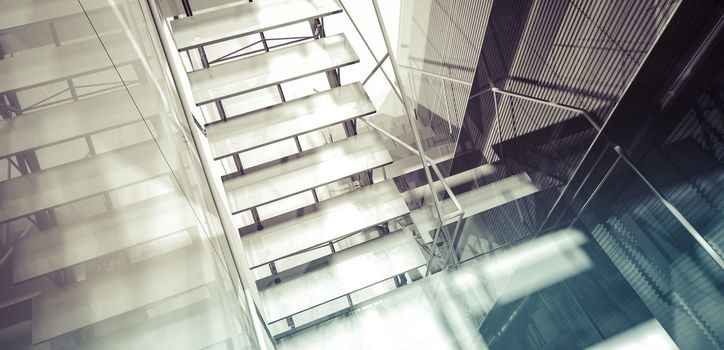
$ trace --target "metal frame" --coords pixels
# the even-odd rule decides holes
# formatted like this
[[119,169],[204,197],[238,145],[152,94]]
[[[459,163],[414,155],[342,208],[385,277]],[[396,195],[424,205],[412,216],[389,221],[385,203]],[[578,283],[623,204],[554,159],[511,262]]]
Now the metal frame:
[[[415,121],[414,109],[404,97],[408,96],[400,81],[401,76],[380,12],[377,0],[372,0],[379,27],[386,45],[387,53],[379,60],[373,51],[368,41],[352,18],[344,3],[340,1],[341,6],[374,59],[376,64],[363,83],[367,83],[376,72],[381,71],[390,85],[391,89],[403,104],[409,122],[412,128],[417,147],[407,144],[369,120],[365,117],[357,118],[367,125],[413,153],[419,156],[432,197],[436,215],[438,220],[433,237],[432,248],[426,266],[426,275],[432,273],[433,263],[440,258],[443,269],[460,261],[453,243],[453,238],[457,236],[461,230],[464,211],[459,201],[447,182],[444,175],[433,160],[426,155],[422,145],[420,134]],[[198,144],[200,140],[197,134],[191,132],[199,152],[207,179],[213,184],[217,181],[208,165],[213,162],[208,154],[204,153],[205,149]],[[439,187],[434,184],[432,172],[438,177],[443,189],[457,210],[451,213],[444,213],[438,193]],[[211,191],[220,212],[229,212],[227,203],[227,210],[223,210],[224,196],[217,183]],[[188,120],[198,127],[199,135],[205,130],[194,117],[191,112],[192,106],[183,105]],[[229,215],[222,214],[221,218],[222,224],[226,229],[233,228],[230,232],[237,232]],[[389,59],[395,75],[394,81],[382,67],[386,59]],[[227,59],[237,58],[241,56],[224,56],[220,59],[209,62],[204,56],[202,51],[202,60],[206,66]],[[167,56],[175,53],[162,38],[162,45]],[[445,239],[448,243],[447,251],[442,247],[438,252],[438,243]],[[443,225],[447,225],[455,223],[453,232],[449,232]],[[172,76],[177,80],[179,72],[172,68]],[[263,38],[253,44],[264,42],[269,39]],[[158,14],[158,10],[151,5],[153,13]],[[156,23],[160,28],[164,23]],[[271,48],[266,44],[265,51]],[[190,7],[186,10],[190,13]],[[244,257],[236,257],[237,260]],[[264,328],[268,331],[264,323]]]
[[[211,64],[242,57],[253,53],[262,52],[270,52],[270,49],[283,46],[312,38],[316,38],[315,36],[309,37],[292,38],[293,41],[270,47],[266,40],[282,40],[286,38],[267,39],[263,32],[259,32],[260,39],[251,44],[234,51],[215,60],[209,61],[203,45],[197,48],[201,62],[202,68],[208,68]],[[228,117],[224,108],[222,100],[217,100],[214,102],[221,121],[225,121]],[[244,175],[245,172],[238,152],[232,156],[238,175]],[[257,224],[258,229],[263,229],[261,222],[261,218],[256,207],[249,209],[254,223]],[[263,49],[247,52],[239,55],[229,56],[244,50],[259,43],[263,44]],[[186,16],[193,16],[188,0],[182,0]],[[287,101],[282,89],[281,84],[276,84],[277,90],[282,103]],[[298,137],[294,136],[295,144],[298,152],[302,152],[301,144]],[[199,122],[194,117],[194,124],[206,135],[206,129],[200,126]],[[315,202],[319,202],[315,189],[311,189]],[[248,1],[253,3],[253,0]]]
[[[405,143],[393,135],[384,130],[364,117],[358,118],[371,127],[413,153],[419,155],[434,202],[435,209],[438,219],[437,226],[433,235],[432,250],[426,264],[426,276],[432,272],[431,266],[438,256],[442,261],[443,268],[447,267],[450,260],[456,263],[458,259],[452,238],[459,233],[464,215],[460,202],[452,191],[443,174],[433,160],[426,156],[422,148],[421,139],[415,123],[414,110],[405,102],[403,89],[399,80],[400,76],[389,40],[375,0],[372,4],[375,8],[379,26],[384,38],[388,52],[379,60],[373,51],[366,37],[361,33],[357,24],[350,15],[344,3],[340,1],[341,6],[372,56],[376,64],[365,80],[363,85],[369,81],[376,72],[381,71],[390,85],[392,90],[405,107],[408,120],[411,124],[418,148],[417,149]],[[457,209],[452,213],[444,214],[440,200],[433,184],[431,170],[427,167],[432,167],[432,170],[440,180],[443,188]],[[387,58],[392,64],[398,87],[382,67]],[[240,57],[244,55],[224,56],[220,59],[209,62],[203,55],[203,48],[200,48],[205,66],[228,59]],[[186,105],[187,118],[189,118],[202,133],[205,129],[191,114]],[[448,243],[447,252],[442,249],[437,253],[437,243],[444,238]],[[212,191],[217,203],[220,199],[223,203],[223,194],[218,188],[214,188]],[[451,239],[449,231],[441,226],[455,222],[455,230]],[[233,223],[227,221],[227,215],[221,215],[224,228],[233,227]],[[207,163],[202,161],[206,175],[213,177],[211,169],[206,169]],[[206,158],[206,162],[212,158],[200,151],[202,159]],[[310,248],[315,249],[334,242],[335,240]],[[264,43],[266,38],[261,39],[253,44]],[[320,32],[315,30],[314,37],[319,37]],[[271,48],[266,44],[264,52]],[[306,36],[297,40],[307,40]],[[268,332],[266,323],[263,328]],[[190,16],[190,7],[186,13]],[[219,179],[210,179],[211,183]],[[284,97],[280,90],[283,102]],[[258,217],[254,220],[259,223]],[[236,232],[235,228],[230,232]],[[322,25],[321,20],[318,25]]]
[[[355,304],[351,298],[352,294],[385,282],[391,280],[395,283],[396,288],[400,288],[398,286],[397,276],[383,279],[372,284],[355,290],[328,301],[316,305],[290,315],[285,318],[271,322],[270,324],[285,322],[290,329],[288,330],[272,336],[276,341],[314,326],[318,324],[334,318],[348,313],[356,309],[369,304],[375,301],[377,297],[362,301]],[[341,299],[346,298],[348,306],[330,314],[298,326],[293,322],[293,317],[321,306]],[[405,272],[413,271],[411,269]]]
[[237,49],[226,54],[209,62],[210,66],[211,64],[220,63],[229,60],[239,58],[256,53],[263,52],[269,52],[266,50],[282,47],[315,38],[312,35],[307,37],[293,37],[271,38],[264,38],[265,41],[288,40],[290,41],[275,45],[267,46],[265,48],[253,50],[236,55],[234,54],[241,52],[258,44],[263,43],[262,39],[258,40],[239,49]]
[[[15,94],[18,92],[32,89],[56,83],[65,81],[68,87],[30,104],[24,108],[18,106],[20,110],[9,104],[4,106],[14,112],[16,116],[33,110],[71,101],[75,102],[84,97],[117,89],[123,89],[125,84],[117,82],[112,82],[84,85],[74,83],[72,79],[115,69],[112,63],[109,67],[87,71],[80,75],[73,76],[73,75],[55,79],[48,80],[41,83],[27,86],[14,90],[0,92],[0,98],[4,98],[5,94]],[[47,22],[49,31],[54,47],[62,47],[61,42],[56,29],[55,22]],[[100,86],[105,85],[116,85],[84,94],[77,94],[77,88],[83,88]],[[133,60],[135,61],[125,63],[124,66],[132,66],[136,74],[139,69],[138,64],[141,60]],[[70,97],[65,97],[61,99],[45,103],[67,92],[70,94]],[[125,85],[141,83],[140,79],[139,81],[127,81]],[[87,40],[96,40],[94,37]],[[1,48],[0,53],[4,53]]]

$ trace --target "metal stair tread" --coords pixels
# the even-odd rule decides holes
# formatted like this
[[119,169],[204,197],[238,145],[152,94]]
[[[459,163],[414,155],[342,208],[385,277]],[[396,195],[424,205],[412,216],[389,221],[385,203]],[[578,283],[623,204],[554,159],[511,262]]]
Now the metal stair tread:
[[40,233],[29,236],[19,241],[14,252],[13,279],[16,283],[81,263],[110,253],[115,252],[192,227],[196,224],[193,213],[185,199],[177,192],[172,192],[105,213],[91,217],[72,224],[52,228]]
[[194,100],[197,105],[202,105],[248,92],[334,69],[359,62],[359,59],[343,33],[282,48],[266,53],[189,72],[188,76]]
[[391,158],[380,137],[376,132],[370,132],[354,136],[297,154],[291,160],[278,162],[274,165],[223,181],[223,183],[232,214],[234,214],[317,187],[324,185],[361,172],[383,166],[392,162]]
[[263,230],[243,235],[242,240],[250,268],[257,267],[325,243],[348,236],[364,229],[393,219],[409,213],[409,210],[391,179],[386,181],[361,188],[346,194],[329,199],[304,208],[296,212],[297,217],[277,223],[272,219],[261,222],[266,226]]
[[135,99],[135,105],[126,90],[121,90],[29,113],[13,118],[0,120],[0,139],[8,141],[0,143],[0,156],[12,155],[24,151],[31,150],[104,131],[142,120],[136,107],[140,108],[144,116],[155,114],[157,110],[152,98],[144,86],[130,88]]
[[304,273],[281,283],[260,291],[260,295],[264,306],[265,320],[269,323],[274,322],[374,284],[421,266],[425,264],[425,260],[420,251],[410,231],[403,229],[342,251],[332,255],[328,264],[315,270]]
[[212,123],[206,129],[213,157],[217,160],[221,158],[326,127],[359,117],[374,113],[375,107],[360,83],[353,83],[262,109],[237,116],[224,121]]
[[245,3],[171,21],[171,26],[176,44],[179,51],[183,51],[272,29],[334,14],[343,11],[335,0],[258,0],[249,3]]
[[33,299],[32,336],[34,344],[47,340],[176,295],[215,281],[215,272],[211,257],[205,256],[198,246],[192,245],[180,250],[120,268],[43,294]]
[[0,202],[0,223],[5,222],[111,190],[166,174],[170,171],[167,165],[163,160],[156,144],[151,140],[138,144],[37,172],[0,182],[0,191],[4,199]]

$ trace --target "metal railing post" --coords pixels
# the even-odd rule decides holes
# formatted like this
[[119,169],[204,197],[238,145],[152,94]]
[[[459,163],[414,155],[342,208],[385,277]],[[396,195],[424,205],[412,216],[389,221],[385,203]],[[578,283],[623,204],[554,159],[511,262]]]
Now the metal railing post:
[[[405,97],[410,95],[405,93],[405,88],[401,81],[401,76],[396,58],[380,11],[379,5],[377,0],[372,0],[372,2],[380,29],[389,57],[390,62],[402,96],[402,103],[411,126],[424,171],[431,193],[439,220],[439,226],[433,239],[433,244],[430,259],[434,258],[438,246],[434,243],[441,231],[444,220],[444,216],[441,205],[435,190],[427,159],[425,155],[423,146],[414,115],[414,109],[409,106]],[[446,261],[443,265],[447,265]],[[425,274],[429,274],[429,270]]]
[[[377,59],[375,54],[368,42],[362,33],[354,20],[351,16],[343,1],[341,0],[339,2],[344,12],[357,32],[370,53],[373,59],[381,66],[381,60]],[[399,91],[395,87],[395,86],[385,70],[381,69],[383,74],[391,86],[391,88],[396,95],[400,100],[403,104],[403,98]]]

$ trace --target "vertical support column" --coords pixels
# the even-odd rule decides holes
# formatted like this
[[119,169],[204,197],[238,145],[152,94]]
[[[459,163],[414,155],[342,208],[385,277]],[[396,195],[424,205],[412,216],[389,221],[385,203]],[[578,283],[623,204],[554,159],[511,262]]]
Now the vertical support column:
[[[50,22],[48,25],[49,31],[55,47],[60,47],[61,43],[54,23]],[[66,81],[68,86],[68,90],[71,96],[73,102],[80,100],[78,95],[74,84],[72,78],[68,78]]]
[[294,329],[295,327],[294,321],[292,317],[293,316],[288,316],[286,319],[287,324],[289,328]]
[[78,95],[74,84],[72,78],[68,78],[67,81],[69,93],[71,94],[72,101],[75,102],[79,100],[79,96]]
[[[327,36],[326,35],[323,23],[323,19],[317,18],[309,20],[310,27],[313,35],[315,39],[323,38]],[[337,69],[333,69],[325,72],[329,84],[332,88],[340,86],[340,71]]]
[[0,93],[0,116],[4,119],[12,118],[14,116],[18,116],[23,114],[22,110],[16,93],[12,91],[7,91],[9,92]]

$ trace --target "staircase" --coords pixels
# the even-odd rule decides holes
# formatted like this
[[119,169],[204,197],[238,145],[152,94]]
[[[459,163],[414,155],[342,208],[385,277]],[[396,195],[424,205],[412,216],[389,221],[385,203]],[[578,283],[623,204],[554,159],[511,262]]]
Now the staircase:
[[[182,55],[191,50],[198,50],[202,68],[188,71],[188,80],[196,106],[215,108],[221,119],[204,125],[213,158],[218,161],[233,159],[236,168],[233,173],[221,177],[231,214],[254,218],[252,222],[243,222],[239,230],[247,263],[256,279],[260,294],[262,315],[273,335],[279,337],[347,310],[355,303],[359,290],[365,290],[365,299],[390,289],[368,288],[380,283],[402,285],[398,276],[423,265],[425,261],[410,229],[396,223],[411,212],[391,179],[379,179],[374,171],[393,164],[393,160],[381,135],[374,131],[357,134],[355,119],[376,113],[374,105],[360,82],[340,85],[339,69],[360,62],[358,57],[344,33],[325,37],[322,18],[343,12],[336,0],[260,0],[170,21],[176,47]],[[233,60],[209,64],[205,49],[245,36],[260,36],[266,52]],[[279,101],[275,105],[232,116],[226,114],[224,101],[270,87],[278,89]],[[330,89],[292,100],[285,100],[282,84],[317,74],[326,74]],[[270,49],[264,32],[305,22],[311,23],[312,35],[309,39]],[[289,140],[295,140],[297,153],[279,159],[262,152],[267,159],[251,166],[242,165],[242,153]],[[346,137],[317,147],[303,149],[298,137],[336,125],[343,125]],[[319,200],[318,190],[330,184],[348,184],[349,191]],[[303,193],[311,193],[314,203],[303,206],[288,205],[285,199]],[[263,218],[264,206],[284,207],[280,212]],[[301,37],[311,35],[307,29],[295,35]]]

